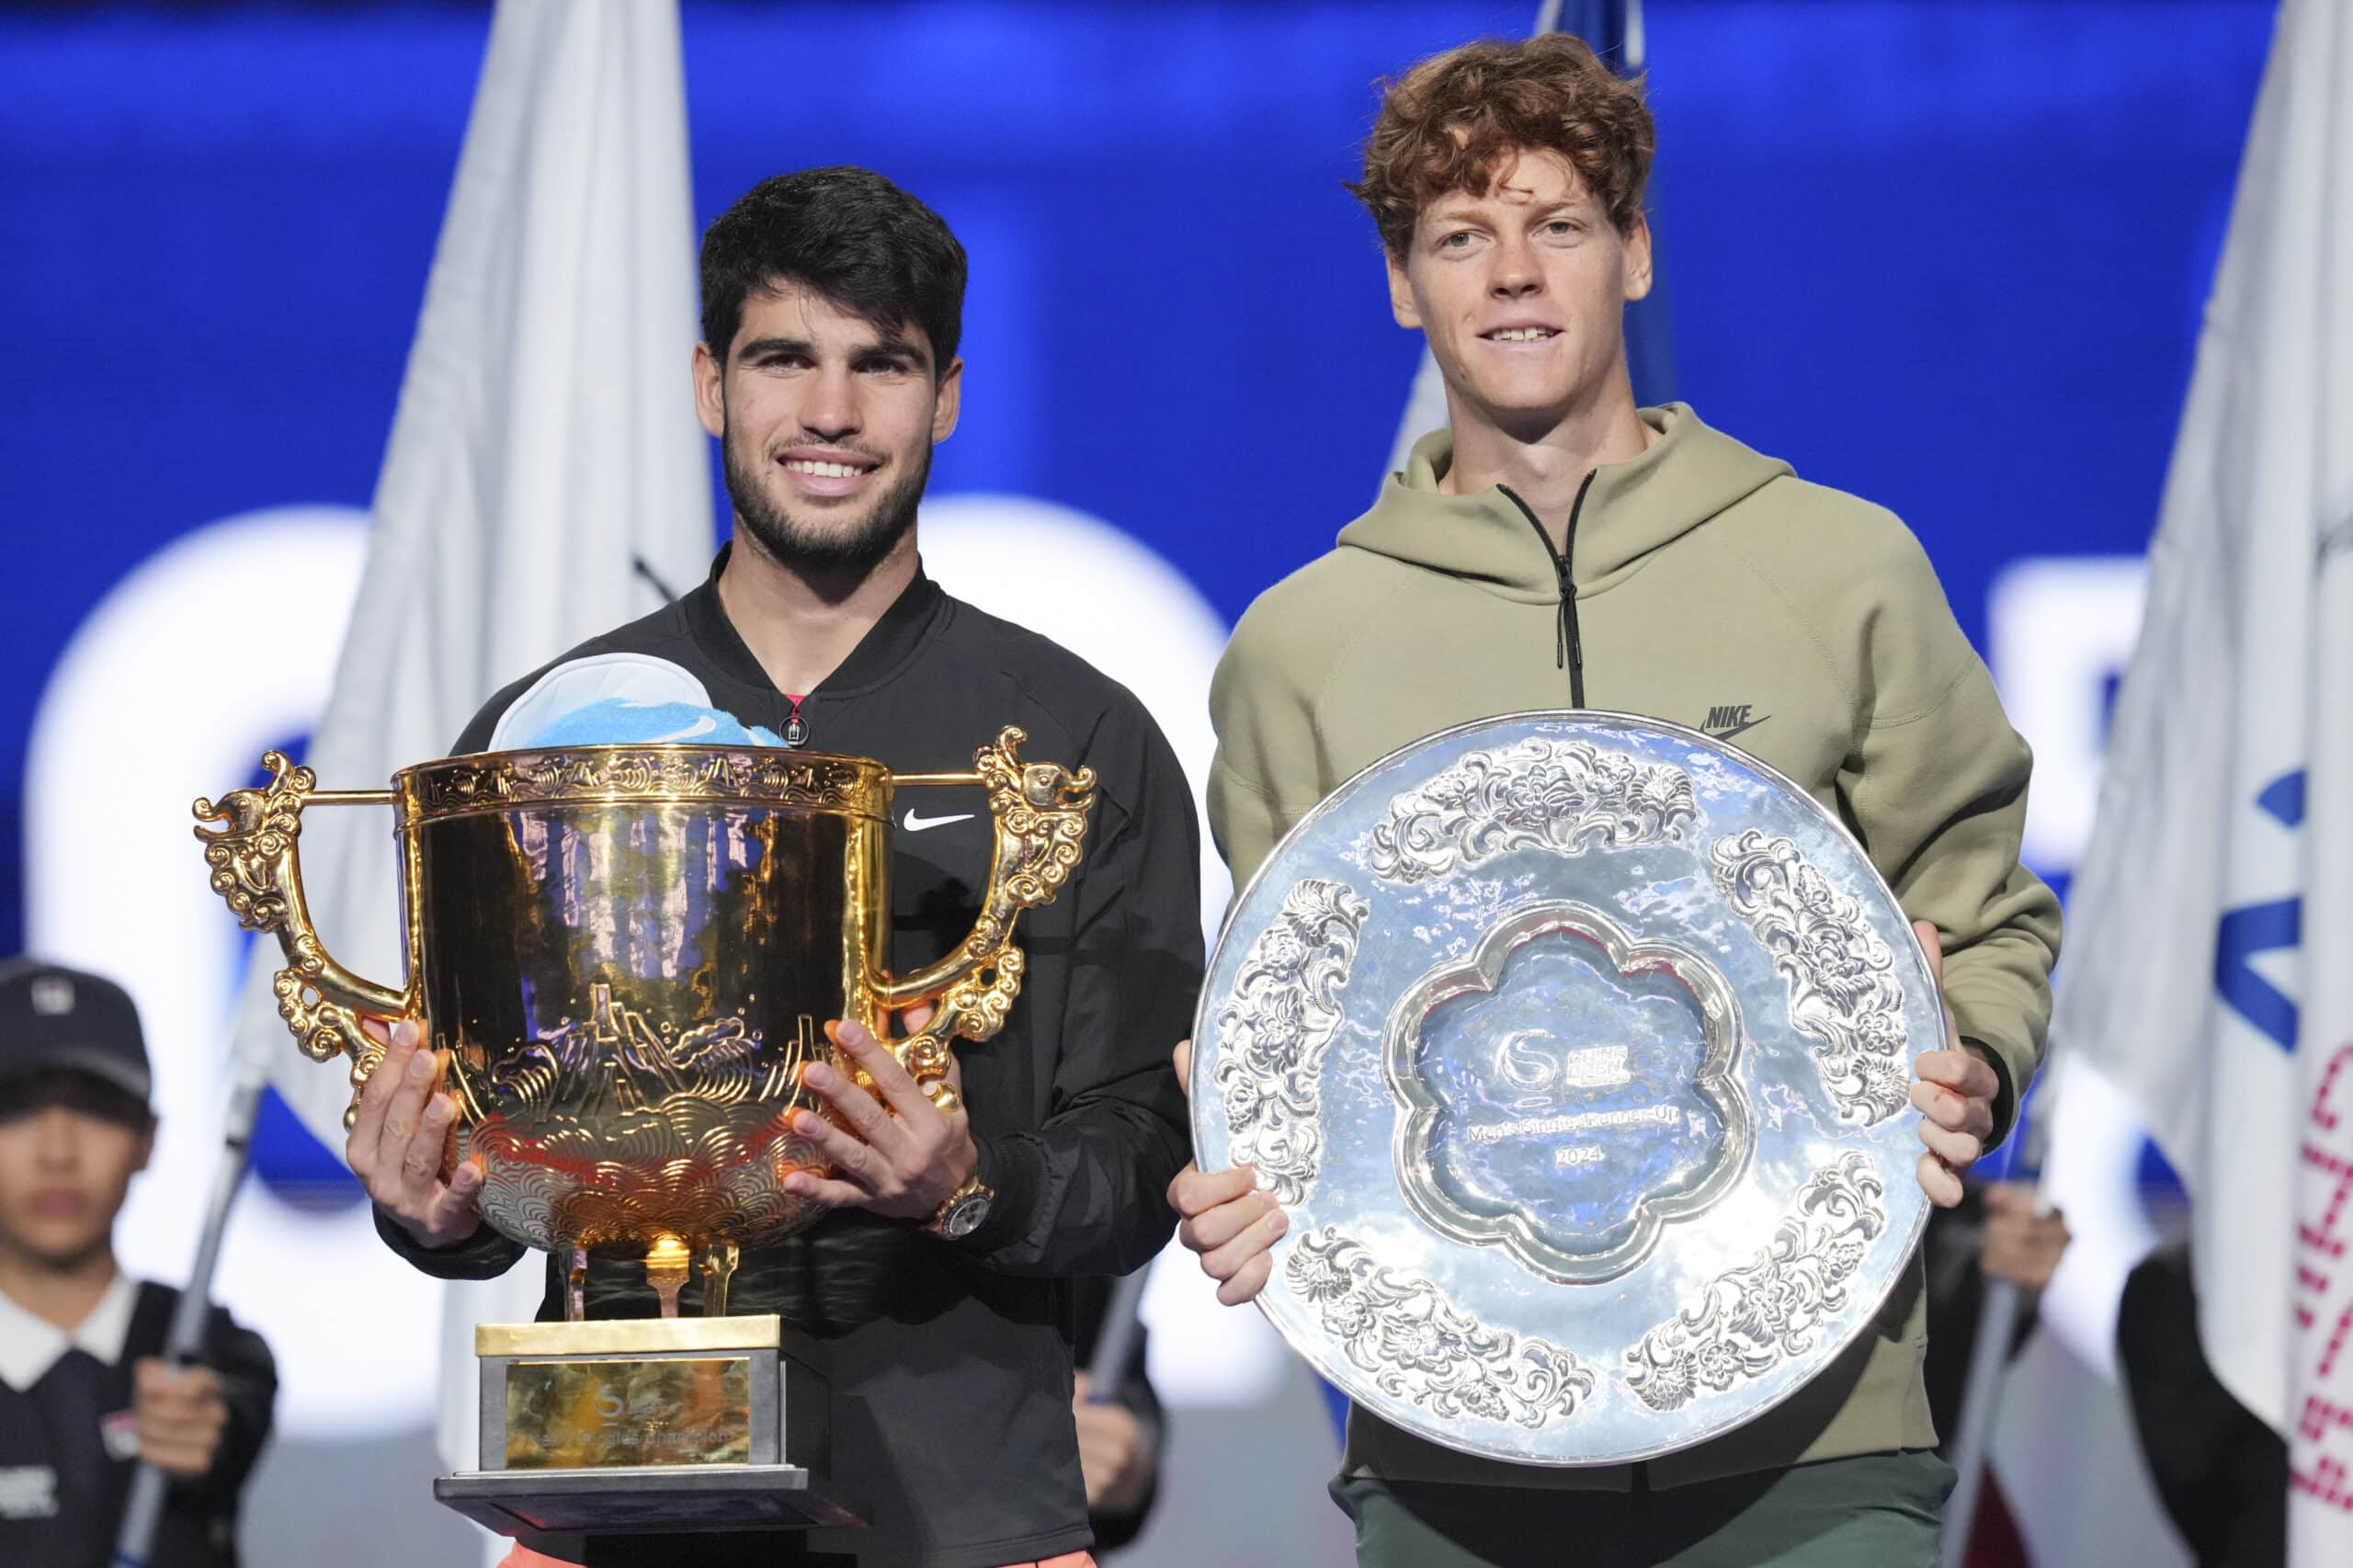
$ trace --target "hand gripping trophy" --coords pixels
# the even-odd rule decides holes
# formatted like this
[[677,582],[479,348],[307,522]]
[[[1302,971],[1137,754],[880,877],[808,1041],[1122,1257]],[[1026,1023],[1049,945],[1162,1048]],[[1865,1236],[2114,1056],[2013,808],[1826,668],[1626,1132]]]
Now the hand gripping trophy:
[[[280,1011],[304,1053],[322,1062],[347,1053],[356,1096],[384,1054],[360,1020],[416,1018],[460,1108],[444,1160],[479,1167],[482,1218],[499,1233],[570,1261],[569,1322],[478,1327],[483,1470],[436,1483],[444,1502],[504,1527],[668,1529],[723,1512],[733,1523],[856,1523],[825,1477],[823,1352],[772,1316],[727,1317],[728,1285],[741,1250],[794,1234],[824,1211],[784,1183],[826,1162],[792,1127],[803,1064],[822,1053],[870,1088],[870,1079],[825,1040],[827,1020],[857,1020],[887,1040],[891,1013],[936,1003],[929,1021],[891,1047],[935,1103],[952,1108],[951,1042],[996,1033],[1020,989],[1025,956],[1011,941],[1019,912],[1051,902],[1080,859],[1096,775],[1020,758],[1023,732],[1006,727],[964,774],[894,775],[874,760],[767,748],[678,744],[603,745],[465,755],[403,769],[387,790],[330,791],[273,751],[268,784],[194,804],[214,888],[246,928],[277,935],[287,961],[274,980]],[[938,961],[904,976],[886,971],[893,790],[946,784],[984,787],[995,833],[986,887],[972,931]],[[404,903],[405,984],[365,980],[330,957],[306,914],[298,849],[306,807],[392,805]],[[591,1249],[640,1256],[664,1314],[655,1320],[584,1322],[583,1283]],[[699,1267],[704,1317],[678,1317],[679,1289]]]

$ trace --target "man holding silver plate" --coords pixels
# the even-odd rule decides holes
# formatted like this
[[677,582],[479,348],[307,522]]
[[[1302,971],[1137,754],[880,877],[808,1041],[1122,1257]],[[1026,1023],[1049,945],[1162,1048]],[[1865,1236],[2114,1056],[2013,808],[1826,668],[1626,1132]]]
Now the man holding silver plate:
[[1217,676],[1211,826],[1241,889],[1211,963],[1188,1059],[1198,1160],[1170,1187],[1181,1231],[1229,1304],[1249,1300],[1353,1402],[1336,1497],[1368,1564],[1929,1564],[1948,1486],[1920,1378],[1926,1312],[1915,1245],[1926,1204],[1958,1201],[1961,1173],[2006,1132],[2040,1058],[2059,926],[2056,899],[2018,862],[2029,762],[1915,540],[1895,517],[1713,432],[1688,406],[1635,407],[1621,312],[1651,288],[1650,236],[1641,204],[1654,139],[1643,94],[1568,37],[1440,54],[1391,85],[1355,187],[1381,233],[1395,319],[1427,335],[1450,413],[1327,554],[1264,594],[1241,622]]

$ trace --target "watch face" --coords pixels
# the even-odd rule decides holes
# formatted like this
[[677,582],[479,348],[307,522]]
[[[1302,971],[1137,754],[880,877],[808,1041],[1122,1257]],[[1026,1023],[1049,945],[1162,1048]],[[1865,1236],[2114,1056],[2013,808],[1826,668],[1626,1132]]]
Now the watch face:
[[977,1228],[985,1217],[991,1205],[989,1196],[976,1193],[957,1204],[949,1212],[940,1227],[943,1233],[951,1238],[962,1237]]

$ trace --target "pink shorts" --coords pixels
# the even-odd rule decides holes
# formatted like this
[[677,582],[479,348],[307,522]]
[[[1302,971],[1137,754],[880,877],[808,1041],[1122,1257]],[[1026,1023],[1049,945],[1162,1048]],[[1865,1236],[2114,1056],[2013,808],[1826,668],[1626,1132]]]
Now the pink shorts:
[[[517,1544],[502,1561],[498,1568],[573,1568],[560,1561]],[[1054,1558],[1006,1564],[1003,1568],[1097,1568],[1096,1561],[1088,1551],[1058,1554]]]

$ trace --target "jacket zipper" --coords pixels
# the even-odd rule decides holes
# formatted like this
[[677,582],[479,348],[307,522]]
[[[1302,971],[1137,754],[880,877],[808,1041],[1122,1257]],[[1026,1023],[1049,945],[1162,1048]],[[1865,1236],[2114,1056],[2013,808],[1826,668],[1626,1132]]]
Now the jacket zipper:
[[1586,496],[1598,471],[1589,471],[1580,484],[1568,517],[1564,550],[1555,550],[1540,519],[1524,500],[1507,487],[1497,486],[1516,505],[1531,526],[1555,568],[1560,598],[1555,665],[1569,671],[1572,707],[1585,708],[1584,663],[1573,572],[1573,558],[1578,521]]

